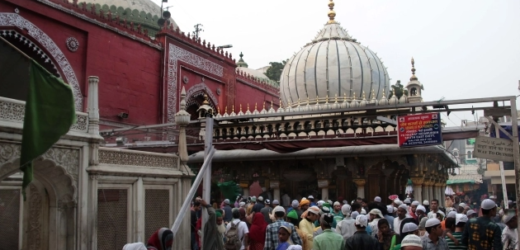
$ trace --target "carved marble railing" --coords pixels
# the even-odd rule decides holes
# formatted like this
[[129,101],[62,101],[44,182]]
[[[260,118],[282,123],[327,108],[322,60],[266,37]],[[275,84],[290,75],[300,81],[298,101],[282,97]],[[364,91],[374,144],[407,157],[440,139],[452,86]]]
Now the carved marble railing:
[[147,167],[177,169],[179,165],[179,160],[178,156],[171,154],[166,154],[149,152],[129,150],[124,149],[104,148],[99,148],[99,164],[118,165],[138,166]]
[[[329,136],[340,137],[358,137],[395,135],[397,133],[395,125],[380,121],[371,116],[355,115],[342,115],[333,113],[319,116],[308,116],[286,117],[266,118],[258,119],[253,122],[248,120],[236,123],[221,122],[218,127],[214,129],[214,138],[218,140],[241,139],[277,139],[289,137],[294,138],[300,137],[304,138]],[[396,116],[385,116],[385,118],[395,121]]]
[[[24,119],[25,107],[25,102],[0,96],[0,122],[4,122],[8,124],[18,128],[22,128]],[[71,131],[88,133],[88,114],[83,112],[76,111],[76,123],[71,127]]]

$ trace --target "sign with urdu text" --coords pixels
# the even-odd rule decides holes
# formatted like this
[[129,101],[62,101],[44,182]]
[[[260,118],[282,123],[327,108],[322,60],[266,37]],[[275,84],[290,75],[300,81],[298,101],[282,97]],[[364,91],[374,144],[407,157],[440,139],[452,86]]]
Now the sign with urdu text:
[[442,135],[441,130],[440,115],[437,113],[425,113],[427,114],[422,114],[402,116],[398,116],[398,145],[401,147],[414,147],[436,145],[442,144]]
[[514,161],[513,152],[513,141],[506,139],[495,138],[489,137],[483,137],[479,136],[476,141],[473,154],[475,158],[492,159],[492,160],[512,162]]

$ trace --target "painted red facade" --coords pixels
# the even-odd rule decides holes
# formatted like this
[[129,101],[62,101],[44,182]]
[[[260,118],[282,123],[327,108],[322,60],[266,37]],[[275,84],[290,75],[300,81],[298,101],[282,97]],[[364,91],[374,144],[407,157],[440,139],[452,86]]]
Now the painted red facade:
[[[172,114],[178,111],[180,93],[183,86],[187,92],[188,105],[195,105],[188,110],[195,110],[201,99],[203,94],[208,94],[211,105],[223,112],[235,105],[236,113],[240,105],[249,103],[252,109],[257,102],[259,109],[265,100],[269,108],[270,102],[278,103],[278,89],[237,72],[235,61],[229,53],[216,50],[215,46],[203,40],[196,40],[180,31],[165,26],[155,39],[150,39],[140,27],[129,28],[130,24],[118,19],[109,13],[98,13],[84,5],[55,0],[1,0],[0,5],[0,18],[6,18],[15,14],[36,26],[41,32],[46,34],[59,49],[70,65],[76,78],[83,98],[81,111],[87,111],[88,76],[99,76],[99,104],[102,129],[120,127],[126,124],[137,125],[154,124],[172,122]],[[46,54],[51,55],[53,51],[47,51],[45,46],[26,30],[21,29],[18,24],[0,25],[0,30],[15,30],[39,46]],[[76,51],[69,50],[66,41],[72,37],[78,40],[79,46]],[[129,113],[128,119],[122,119],[117,116],[122,112]],[[60,59],[49,56],[57,65]],[[60,74],[63,75],[63,69],[59,68]]]

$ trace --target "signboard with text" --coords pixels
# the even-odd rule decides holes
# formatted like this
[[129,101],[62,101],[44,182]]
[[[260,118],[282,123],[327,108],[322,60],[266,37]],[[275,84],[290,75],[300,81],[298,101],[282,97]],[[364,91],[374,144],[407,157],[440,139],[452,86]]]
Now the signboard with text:
[[479,136],[476,140],[473,155],[476,158],[490,159],[499,161],[514,162],[513,151],[513,143],[511,140],[498,138],[486,137]]
[[442,131],[440,119],[440,115],[437,113],[426,113],[424,114],[410,115],[398,117],[398,145],[401,147],[416,147],[442,144]]

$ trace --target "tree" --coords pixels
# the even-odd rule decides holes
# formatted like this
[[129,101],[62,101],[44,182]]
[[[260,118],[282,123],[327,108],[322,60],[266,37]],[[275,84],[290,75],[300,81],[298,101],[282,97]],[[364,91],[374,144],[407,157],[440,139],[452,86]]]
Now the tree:
[[279,85],[280,81],[281,75],[287,61],[288,60],[284,60],[280,63],[281,62],[269,62],[270,66],[265,73],[266,76],[270,79],[277,82]]
[[404,94],[408,95],[408,91],[405,89],[404,88],[403,84],[402,86],[400,80],[397,80],[396,84],[392,85],[391,86],[391,87],[393,91],[391,92],[390,93],[388,98],[391,98],[393,95],[394,92],[397,98],[397,99],[401,98],[404,92]]

